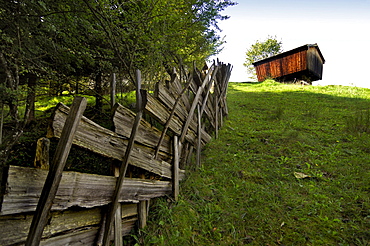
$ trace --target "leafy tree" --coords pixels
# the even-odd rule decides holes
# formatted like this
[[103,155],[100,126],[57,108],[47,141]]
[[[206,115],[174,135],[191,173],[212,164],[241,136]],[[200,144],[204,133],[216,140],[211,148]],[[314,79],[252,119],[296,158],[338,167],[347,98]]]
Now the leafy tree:
[[[140,69],[145,76],[144,81],[157,81],[166,73],[166,69],[179,64],[191,66],[193,61],[203,65],[204,60],[220,51],[222,43],[217,23],[229,17],[220,14],[226,7],[237,4],[229,0],[71,0],[56,1],[51,0],[0,0],[0,109],[7,108],[14,126],[13,132],[8,132],[8,136],[14,136],[3,142],[8,147],[17,141],[32,114],[33,106],[37,88],[46,80],[52,81],[49,85],[55,86],[55,94],[62,93],[64,84],[76,81],[76,92],[78,88],[78,81],[95,81],[95,85],[88,85],[97,97],[97,109],[102,107],[101,101],[105,87],[104,78],[115,71],[121,76],[134,82],[135,69]],[[22,104],[26,105],[26,112],[23,117],[23,123],[17,108]],[[0,160],[2,154],[8,151],[0,151]],[[25,91],[21,92],[22,87]]]
[[252,64],[257,61],[262,60],[280,53],[283,51],[282,46],[282,41],[278,41],[276,37],[268,36],[267,40],[261,41],[257,40],[255,44],[251,45],[251,47],[247,50],[246,55],[246,60],[244,64],[243,65],[248,68],[247,69],[248,73],[251,74],[250,78],[255,80],[257,77],[256,78],[256,73],[253,65]]
[[147,75],[147,81],[157,78],[163,71],[163,67],[171,67],[179,63],[190,65],[196,59],[201,65],[207,57],[218,52],[222,43],[217,35],[217,21],[229,18],[219,13],[227,7],[236,4],[228,0],[211,1],[207,0],[169,0],[155,1],[151,0],[121,1],[99,1],[95,2],[83,0],[94,15],[119,61],[120,67],[133,82],[136,68],[142,70],[142,74]]

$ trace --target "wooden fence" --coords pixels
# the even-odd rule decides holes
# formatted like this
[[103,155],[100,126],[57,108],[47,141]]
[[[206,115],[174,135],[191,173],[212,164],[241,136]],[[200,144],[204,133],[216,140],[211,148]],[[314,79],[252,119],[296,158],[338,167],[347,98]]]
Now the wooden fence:
[[[224,117],[228,114],[226,100],[227,88],[232,66],[216,62],[206,71],[201,72],[196,70],[182,83],[175,72],[166,83],[158,83],[153,94],[140,89],[140,76],[138,72],[136,113],[118,104],[114,108],[113,120],[115,131],[109,130],[82,116],[86,103],[85,98],[76,98],[70,109],[62,103],[56,107],[48,133],[48,138],[55,137],[60,139],[49,169],[47,141],[46,137],[39,141],[36,165],[42,168],[9,166],[3,178],[5,189],[1,194],[0,207],[0,245],[107,245],[112,241],[117,245],[122,245],[122,237],[128,234],[134,226],[145,227],[150,199],[163,196],[173,196],[176,200],[179,193],[179,181],[184,178],[186,169],[191,163],[192,159],[196,159],[196,165],[200,165],[200,149],[211,140],[212,136],[218,137],[218,130],[222,125]],[[119,160],[122,164],[116,168],[114,177],[68,171],[64,171],[65,162],[72,144],[107,157],[107,165],[111,165],[112,160]],[[150,175],[141,175],[141,178],[130,178],[126,176],[127,165],[136,166]],[[143,113],[149,119],[156,124],[151,124],[142,117]],[[144,176],[161,177],[148,179]]]

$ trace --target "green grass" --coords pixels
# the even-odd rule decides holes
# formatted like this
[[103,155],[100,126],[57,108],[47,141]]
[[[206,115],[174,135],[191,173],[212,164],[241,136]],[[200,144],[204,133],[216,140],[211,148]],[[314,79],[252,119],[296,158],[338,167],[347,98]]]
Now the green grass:
[[[137,243],[145,245],[339,245],[370,245],[370,142],[369,127],[370,90],[361,88],[334,86],[317,87],[279,84],[272,81],[254,84],[230,83],[228,95],[229,116],[219,134],[219,138],[208,144],[202,154],[202,168],[188,173],[187,178],[181,183],[180,200],[176,203],[171,202],[166,198],[156,200],[151,209],[149,225],[141,232],[142,236],[136,239]],[[308,176],[304,179],[295,177],[298,172]]]

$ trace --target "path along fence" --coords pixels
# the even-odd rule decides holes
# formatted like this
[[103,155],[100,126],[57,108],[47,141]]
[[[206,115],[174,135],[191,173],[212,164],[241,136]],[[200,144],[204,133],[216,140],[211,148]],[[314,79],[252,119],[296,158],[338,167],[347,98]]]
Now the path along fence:
[[[206,71],[199,72],[196,68],[186,81],[181,82],[176,72],[172,74],[171,81],[157,84],[153,94],[140,89],[140,71],[137,75],[137,84],[136,113],[118,104],[114,108],[113,120],[115,132],[104,128],[82,115],[86,105],[86,99],[77,96],[70,108],[60,103],[55,110],[47,137],[59,138],[58,145],[48,168],[48,139],[44,137],[38,141],[35,161],[37,168],[9,166],[3,178],[3,189],[0,202],[0,245],[109,245],[113,240],[116,245],[122,245],[122,237],[129,234],[136,225],[140,228],[145,227],[148,214],[150,199],[163,196],[172,196],[177,199],[179,192],[179,182],[185,177],[185,171],[195,159],[196,165],[200,165],[200,155],[202,147],[210,141],[213,136],[217,137],[219,128],[223,125],[223,119],[228,113],[226,101],[227,87],[232,68],[230,64],[215,63]],[[107,158],[107,165],[111,165],[112,160],[118,160],[121,164],[115,168],[114,176],[107,176],[67,171],[63,171],[72,144],[101,155]],[[126,175],[128,164],[139,168],[144,171],[139,178],[130,178]]]

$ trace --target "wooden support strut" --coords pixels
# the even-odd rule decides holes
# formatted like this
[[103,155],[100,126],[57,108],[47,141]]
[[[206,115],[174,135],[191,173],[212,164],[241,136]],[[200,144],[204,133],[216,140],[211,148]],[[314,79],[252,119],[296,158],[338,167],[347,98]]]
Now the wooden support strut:
[[30,229],[25,246],[39,246],[44,228],[47,222],[52,204],[59,186],[60,181],[62,177],[62,173],[71,147],[74,136],[87,104],[87,100],[82,97],[75,97],[71,109],[70,113],[63,128],[61,136],[53,159],[53,163],[49,172],[47,178],[37,205],[36,211],[32,221]]
[[197,106],[198,110],[198,137],[197,148],[196,159],[197,167],[200,167],[201,163],[200,156],[201,158],[201,135],[202,133],[201,128],[202,130],[201,121],[201,111],[199,103]]
[[115,104],[116,92],[116,74],[114,73],[112,73],[110,84],[110,100],[111,108],[113,108]]
[[187,131],[189,127],[191,121],[193,117],[195,110],[199,102],[199,100],[202,94],[205,87],[209,82],[213,80],[216,73],[217,73],[218,67],[214,67],[216,68],[213,70],[212,76],[211,79],[208,79],[211,72],[212,72],[211,68],[209,71],[206,77],[201,86],[198,90],[193,101],[191,108],[188,115],[187,121],[186,121],[182,130],[182,133],[179,140],[181,142],[183,142]]
[[141,92],[141,73],[138,69],[136,72],[137,85],[136,92],[136,100],[137,112],[131,133],[130,138],[125,154],[122,164],[121,164],[119,176],[116,185],[115,191],[113,195],[112,202],[109,209],[106,222],[103,240],[103,245],[105,246],[109,244],[109,240],[111,225],[118,207],[118,203],[119,195],[121,192],[124,179],[127,170],[129,157],[130,157],[130,153],[133,147],[134,143],[135,136],[138,129],[143,112],[143,106]]
[[174,104],[170,115],[168,118],[163,131],[162,130],[162,134],[158,143],[157,146],[155,153],[155,159],[159,158],[158,157],[158,154],[164,138],[168,130],[169,126],[170,123],[176,111],[176,108],[180,100],[185,92],[189,87],[191,82],[191,79],[188,84],[184,87],[178,96]]
[[173,176],[173,195],[176,202],[178,200],[179,190],[179,145],[178,136],[174,136],[174,153]]

